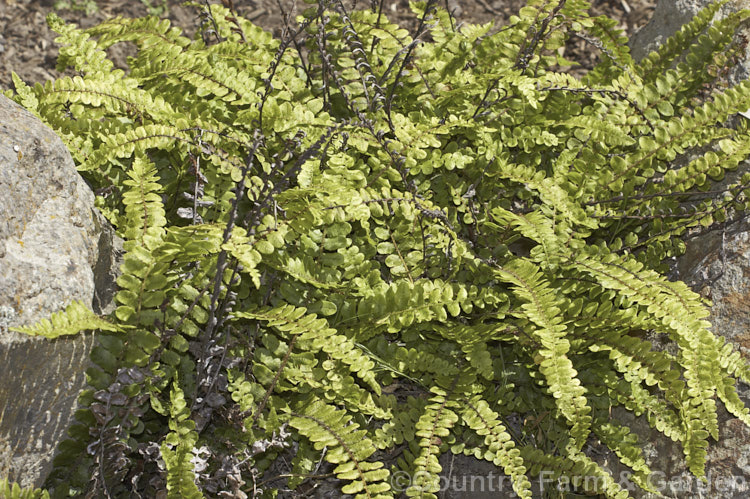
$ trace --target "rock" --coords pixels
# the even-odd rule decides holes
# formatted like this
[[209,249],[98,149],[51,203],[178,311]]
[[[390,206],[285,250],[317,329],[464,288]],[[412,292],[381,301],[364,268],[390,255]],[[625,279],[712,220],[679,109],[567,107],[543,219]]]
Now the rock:
[[115,286],[117,248],[121,242],[110,225],[94,207],[94,194],[77,172],[69,153],[60,139],[29,112],[0,94],[0,380],[0,477],[6,476],[26,486],[40,486],[49,470],[56,444],[64,438],[76,407],[78,394],[84,385],[89,353],[94,341],[91,335],[62,338],[52,341],[8,331],[8,327],[33,323],[61,309],[75,299],[91,305],[96,313],[107,313],[112,309]]

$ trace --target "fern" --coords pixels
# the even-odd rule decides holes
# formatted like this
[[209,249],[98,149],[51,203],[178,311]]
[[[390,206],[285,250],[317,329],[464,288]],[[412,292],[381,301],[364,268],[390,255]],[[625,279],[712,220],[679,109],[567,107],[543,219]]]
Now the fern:
[[[419,438],[419,453],[412,462],[414,479],[411,485],[406,491],[406,495],[410,497],[415,496],[433,498],[438,496],[434,493],[440,491],[438,472],[442,471],[438,459],[441,452],[442,439],[450,436],[450,431],[459,419],[455,410],[458,406],[455,401],[450,399],[448,392],[436,386],[431,389],[433,394],[415,426],[415,436]],[[455,385],[455,381],[451,387],[451,392]]]
[[463,414],[463,418],[471,429],[484,438],[487,449],[481,454],[483,458],[503,467],[504,473],[511,478],[514,490],[519,497],[526,498],[531,498],[531,485],[526,475],[526,469],[520,456],[520,452],[502,422],[498,420],[498,414],[491,410],[489,405],[485,400],[477,399],[467,404],[468,408]]
[[33,326],[21,327],[12,327],[11,330],[32,336],[42,336],[51,339],[66,335],[74,335],[87,330],[97,330],[117,332],[123,332],[125,328],[109,321],[96,315],[80,301],[74,301],[69,304],[64,311],[55,313],[48,319],[43,319]]
[[[15,77],[16,100],[47,122],[67,142],[81,173],[97,192],[97,205],[125,240],[116,311],[99,318],[79,304],[21,332],[52,337],[95,329],[98,338],[76,422],[46,483],[55,495],[209,497],[221,491],[270,497],[286,489],[304,494],[324,481],[355,497],[434,496],[440,490],[440,456],[453,451],[498,465],[520,497],[531,497],[531,478],[569,481],[569,491],[625,498],[629,493],[593,459],[588,443],[599,440],[633,471],[634,484],[648,490],[650,471],[630,428],[610,418],[610,408],[621,407],[682,447],[691,473],[703,477],[709,439],[718,438],[717,398],[737,417],[750,424],[735,383],[750,380],[750,368],[737,350],[711,332],[706,304],[684,284],[664,278],[668,259],[682,254],[691,235],[740,218],[749,207],[748,126],[731,126],[731,116],[750,107],[750,83],[727,88],[716,77],[740,48],[731,35],[750,15],[746,10],[710,24],[722,2],[713,3],[655,53],[636,65],[612,20],[590,17],[586,0],[532,0],[499,31],[491,25],[458,27],[434,0],[411,5],[419,20],[414,33],[390,23],[379,10],[349,11],[341,1],[312,5],[279,41],[227,8],[200,3],[203,28],[191,41],[165,20],[116,18],[84,31],[49,17],[61,37],[61,66],[72,66],[79,75],[31,88]],[[572,36],[583,40],[602,56],[595,68],[579,80],[562,71],[558,51]],[[105,56],[108,48],[123,41],[138,46],[127,71],[115,70]],[[668,338],[673,348],[662,350],[644,339],[650,334]]]
[[7,499],[49,499],[49,494],[46,490],[37,489],[21,488],[18,483],[13,482],[9,482],[7,478],[0,479],[0,496]]
[[590,430],[590,411],[585,398],[585,390],[577,379],[573,364],[567,357],[570,346],[568,340],[564,339],[565,329],[561,317],[557,315],[560,310],[554,297],[554,293],[540,277],[533,265],[520,259],[512,266],[497,270],[497,278],[513,284],[518,296],[525,302],[521,306],[524,316],[539,328],[531,332],[532,337],[542,348],[538,350],[533,359],[547,380],[551,392],[561,412],[572,425],[571,435],[577,448],[581,447]]
[[193,449],[198,440],[194,422],[189,419],[189,411],[183,394],[178,386],[173,386],[171,393],[170,418],[169,426],[172,431],[167,435],[161,447],[161,452],[165,464],[167,476],[167,488],[168,496],[173,497],[198,498],[203,496],[195,483],[195,477],[191,463]]
[[683,26],[674,34],[670,37],[655,51],[646,56],[640,64],[640,71],[647,79],[650,74],[652,79],[669,68],[669,67],[691,44],[695,38],[699,35],[709,26],[712,19],[722,6],[726,4],[728,0],[719,0],[709,4],[703,9],[689,22]]
[[388,493],[390,487],[386,480],[389,474],[380,462],[365,462],[376,450],[371,440],[366,437],[366,430],[358,430],[356,423],[347,425],[348,416],[345,411],[337,411],[319,401],[314,401],[299,411],[292,414],[290,424],[311,441],[318,450],[326,448],[325,460],[338,466],[333,469],[338,479],[352,482],[342,487],[341,492],[345,494],[352,494],[359,498],[368,498],[389,497]]

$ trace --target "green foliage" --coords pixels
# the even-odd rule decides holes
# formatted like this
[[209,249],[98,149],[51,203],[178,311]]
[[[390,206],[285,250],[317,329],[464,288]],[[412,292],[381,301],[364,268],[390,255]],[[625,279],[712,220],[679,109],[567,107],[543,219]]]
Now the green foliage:
[[164,440],[161,446],[161,454],[164,460],[167,473],[167,491],[169,497],[186,498],[198,498],[203,497],[195,483],[195,477],[191,461],[194,457],[193,452],[194,447],[198,440],[198,435],[195,429],[195,422],[190,419],[190,411],[186,403],[182,390],[177,386],[173,386],[171,393],[171,402],[169,427],[171,431]]
[[43,336],[47,338],[52,339],[65,335],[74,335],[86,330],[117,331],[124,331],[123,327],[112,323],[94,314],[86,305],[79,301],[74,301],[69,304],[64,311],[53,313],[50,319],[44,319],[32,326],[28,327],[12,327],[11,330],[33,336]]
[[0,481],[0,497],[7,499],[49,499],[49,492],[39,489],[21,488],[18,483],[12,482],[14,483],[8,482],[8,478],[2,478]]
[[367,437],[367,430],[358,430],[358,424],[350,421],[350,415],[344,410],[337,410],[321,400],[315,400],[303,405],[299,413],[293,413],[290,423],[299,433],[314,444],[315,449],[320,450],[326,449],[325,460],[336,466],[333,471],[338,479],[350,482],[342,487],[341,492],[345,494],[354,494],[358,498],[375,498],[390,497],[390,485],[385,481],[389,476],[388,470],[383,468],[383,463],[365,461],[376,452],[375,444]]
[[[48,322],[22,331],[50,336],[100,329],[81,409],[47,484],[59,495],[154,496],[161,489],[176,497],[255,494],[273,498],[284,487],[304,491],[328,472],[344,493],[360,497],[390,497],[399,492],[392,479],[404,472],[415,479],[403,489],[408,496],[434,497],[439,490],[440,456],[448,451],[491,461],[507,475],[519,497],[531,497],[530,478],[548,470],[559,476],[591,476],[601,479],[580,489],[617,498],[629,496],[587,453],[587,441],[596,437],[634,471],[634,482],[647,489],[650,471],[629,428],[609,417],[614,406],[633,412],[682,447],[691,472],[702,477],[709,438],[718,439],[716,397],[736,416],[750,422],[734,384],[750,380],[750,367],[735,349],[711,332],[705,303],[683,283],[667,280],[668,260],[684,252],[687,237],[737,218],[748,206],[749,173],[716,184],[750,155],[748,125],[730,126],[731,116],[750,107],[750,82],[726,90],[716,78],[729,53],[741,50],[731,35],[750,14],[746,10],[709,25],[718,1],[638,65],[610,19],[590,17],[586,0],[531,0],[503,29],[457,24],[433,2],[412,4],[419,21],[414,34],[391,23],[378,10],[349,12],[338,1],[314,4],[280,41],[223,7],[203,5],[204,28],[192,41],[158,18],[110,20],[83,32],[51,15],[48,22],[61,36],[61,66],[72,66],[79,74],[30,88],[14,76],[16,100],[46,121],[67,143],[82,174],[97,192],[97,204],[126,241],[116,311],[104,321],[76,305]],[[600,63],[580,81],[563,71],[558,49],[574,34],[601,48]],[[105,49],[125,40],[138,46],[127,71],[112,68]],[[675,354],[653,347],[648,337],[672,340]]]

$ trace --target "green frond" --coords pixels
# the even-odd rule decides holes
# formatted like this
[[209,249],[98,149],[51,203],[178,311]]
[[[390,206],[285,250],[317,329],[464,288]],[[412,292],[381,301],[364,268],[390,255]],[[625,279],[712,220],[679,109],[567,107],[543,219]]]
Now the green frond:
[[385,449],[415,441],[415,426],[424,412],[427,401],[420,398],[410,397],[404,402],[394,409],[391,419],[384,423],[382,427],[376,430],[374,442],[380,449]]
[[164,54],[161,59],[150,59],[150,65],[143,72],[134,76],[146,79],[162,75],[173,76],[193,86],[195,94],[200,97],[205,97],[211,95],[218,97],[227,102],[237,105],[256,104],[259,100],[259,96],[255,93],[257,82],[246,74],[220,61],[212,60],[194,53],[187,54],[175,51],[175,53]]
[[737,418],[750,425],[750,411],[741,400],[737,392],[735,376],[741,380],[747,383],[748,365],[742,358],[741,354],[731,343],[727,342],[722,345],[723,341],[717,338],[717,347],[720,351],[720,355],[718,361],[723,369],[726,369],[726,373],[722,375],[722,380],[717,386],[717,394],[724,404],[727,410]]
[[175,276],[168,276],[169,262],[159,261],[155,259],[151,250],[157,246],[159,239],[150,235],[143,238],[144,245],[132,245],[124,256],[121,268],[122,274],[117,281],[121,289],[116,295],[116,299],[121,305],[115,310],[115,316],[124,323],[151,324],[161,316],[159,309],[167,296],[167,290]]
[[637,416],[645,415],[649,425],[675,442],[681,442],[685,440],[685,433],[680,416],[671,405],[660,396],[655,395],[638,383],[624,381],[612,372],[601,376],[603,384],[607,387],[609,397],[613,404],[619,404]]
[[122,225],[130,228],[125,231],[125,236],[128,241],[153,247],[155,243],[147,244],[146,238],[159,238],[163,233],[163,228],[166,224],[165,214],[160,193],[162,187],[158,179],[155,165],[145,155],[137,154],[127,174],[130,178],[122,183],[131,189],[123,193],[123,202],[125,206],[125,220]]
[[437,460],[442,452],[443,439],[449,437],[451,429],[460,419],[456,412],[459,406],[447,392],[434,385],[430,390],[433,394],[415,426],[416,430],[415,436],[419,438],[419,453],[415,458],[412,464],[414,469],[412,482],[405,492],[408,497],[437,498],[436,492],[440,492],[440,479],[438,475],[442,468]]
[[480,436],[484,436],[484,443],[487,449],[483,454],[484,459],[503,467],[504,473],[511,478],[514,491],[519,497],[531,499],[531,485],[526,475],[527,471],[519,451],[503,423],[499,419],[498,414],[491,409],[488,403],[480,398],[476,398],[467,402],[467,407],[461,414],[466,424]]
[[[671,98],[673,103],[679,105],[694,96],[699,90],[702,85],[714,85],[718,76],[717,69],[729,63],[736,32],[741,24],[745,22],[750,15],[750,10],[741,10],[715,22],[705,30],[705,34],[700,36],[685,54],[681,61],[676,65],[677,75],[682,87]],[[659,85],[659,78],[655,83]]]
[[681,283],[668,282],[653,271],[641,270],[641,265],[633,260],[609,255],[602,259],[593,260],[581,254],[573,264],[599,281],[605,288],[614,289],[647,308],[650,313],[660,319],[665,330],[671,334],[681,349],[678,361],[685,369],[684,375],[687,382],[687,396],[694,401],[684,401],[679,408],[684,414],[684,423],[687,440],[684,448],[691,471],[698,476],[702,476],[708,435],[718,438],[718,427],[715,402],[713,398],[717,386],[722,383],[718,365],[719,352],[709,331],[710,323],[702,319],[709,313],[701,304],[698,296]]
[[608,331],[603,331],[602,336],[593,341],[589,349],[595,352],[607,352],[614,368],[624,374],[627,381],[638,381],[650,386],[656,385],[666,392],[667,396],[673,400],[682,388],[682,384],[678,382],[679,374],[674,368],[674,360],[671,356],[660,351],[654,351],[650,342],[644,341],[639,338],[626,334],[626,331],[619,331],[613,328]]
[[22,488],[17,482],[9,482],[7,477],[0,479],[0,497],[7,499],[49,499],[50,495],[46,490],[40,489]]
[[366,430],[360,430],[358,424],[350,421],[346,411],[337,410],[319,400],[304,404],[296,412],[292,413],[289,423],[311,442],[317,450],[326,449],[325,460],[335,465],[334,472],[338,479],[350,482],[340,490],[345,494],[351,494],[358,498],[383,498],[390,497],[389,471],[383,467],[383,462],[366,461],[376,452],[376,447],[368,436]]
[[198,440],[198,435],[195,429],[195,423],[190,417],[190,412],[182,391],[175,381],[170,392],[169,427],[171,431],[161,445],[161,453],[166,469],[167,497],[199,499],[204,497],[196,485],[192,460],[194,456],[193,451]]
[[93,171],[109,162],[114,162],[121,158],[129,158],[135,153],[145,153],[149,149],[167,149],[174,144],[180,142],[191,143],[191,138],[181,129],[170,125],[150,124],[130,129],[125,132],[106,137],[99,148],[90,155],[85,163],[78,167],[80,172]]
[[306,308],[298,308],[288,305],[283,305],[277,308],[261,310],[236,312],[235,316],[249,319],[262,320],[288,338],[299,336],[298,341],[305,343],[306,347],[315,351],[323,351],[338,361],[348,366],[350,370],[366,383],[376,394],[380,394],[380,386],[375,378],[373,370],[375,365],[369,357],[358,349],[352,340],[345,336],[338,334],[336,329],[329,327],[327,320],[306,312]]
[[653,493],[657,493],[651,481],[651,470],[648,466],[643,456],[643,452],[637,436],[631,432],[627,427],[621,425],[614,421],[601,420],[595,419],[592,428],[594,433],[601,442],[616,453],[621,463],[633,470],[632,480],[640,487],[645,490]]
[[[83,78],[79,76],[71,77],[65,77],[46,83],[39,95],[46,105],[63,104],[70,106],[80,105],[92,108],[103,108],[107,113],[128,115],[133,120],[141,123],[145,121],[162,122],[169,122],[178,118],[180,114],[173,109],[170,103],[160,97],[138,88],[138,80],[115,73],[104,73]],[[45,119],[53,120],[52,110],[60,111],[58,107],[54,107],[45,114]],[[86,119],[83,115],[79,119]]]
[[[610,164],[612,170],[603,173],[600,184],[604,192],[620,192],[628,195],[654,175],[656,170],[663,170],[662,162],[672,161],[698,140],[709,141],[726,138],[727,132],[717,125],[723,122],[732,114],[747,108],[750,104],[750,82],[745,81],[732,88],[715,95],[713,100],[693,110],[692,115],[684,115],[671,118],[662,125],[655,129],[654,137],[640,137],[638,150],[627,155],[623,158],[614,156]],[[648,100],[659,97],[650,92],[647,85],[643,94]]]
[[[627,489],[623,489],[617,481],[612,476],[593,460],[582,454],[574,454],[568,457],[573,462],[575,467],[581,470],[581,474],[577,476],[579,480],[583,482],[583,488],[592,492],[596,492],[603,493],[607,498],[616,499],[628,499],[631,497]],[[576,480],[576,474],[571,479]]]
[[31,326],[11,327],[11,330],[32,336],[42,336],[51,339],[67,335],[74,335],[87,330],[92,331],[98,330],[116,332],[125,332],[124,327],[98,316],[80,301],[73,301],[62,311],[53,313],[49,319],[43,319]]
[[191,42],[188,38],[181,36],[181,28],[171,27],[169,20],[156,17],[147,17],[139,19],[126,19],[120,16],[105,20],[101,23],[86,30],[87,35],[98,37],[97,42],[98,46],[105,49],[117,43],[127,41],[136,43],[142,49],[165,50],[172,45],[183,48],[187,47]]
[[529,333],[542,346],[536,353],[533,359],[544,376],[560,412],[571,424],[571,435],[580,449],[589,433],[591,421],[590,410],[585,395],[586,389],[582,387],[572,363],[567,355],[570,349],[570,343],[565,337],[567,331],[560,313],[559,304],[554,291],[543,278],[534,264],[519,258],[508,265],[494,271],[498,278],[513,285],[518,297],[524,302],[521,306],[523,317],[527,317],[535,326]]
[[[523,236],[533,241],[539,245],[531,253],[530,257],[548,267],[556,265],[559,260],[558,254],[560,250],[559,246],[561,238],[555,231],[555,222],[537,211],[524,214],[517,214],[500,207],[493,209],[491,214],[494,220],[506,226],[512,226]],[[494,228],[495,224],[489,223],[485,225]],[[503,230],[503,226],[497,229]]]
[[520,450],[520,455],[529,466],[531,476],[538,476],[539,481],[545,489],[565,488],[565,490],[581,489],[590,493],[603,494],[606,498],[619,499],[631,499],[627,490],[623,490],[615,480],[597,464],[585,457],[579,454],[571,456],[553,456],[545,453],[541,450],[530,446],[523,446]]
[[462,306],[471,307],[468,292],[458,287],[458,302],[454,301],[454,287],[438,280],[434,281],[426,280],[412,283],[407,280],[401,280],[395,283],[375,289],[373,294],[362,298],[357,305],[356,314],[351,317],[342,317],[341,325],[346,326],[352,319],[367,320],[367,326],[359,325],[359,330],[355,333],[358,339],[365,340],[382,331],[393,333],[412,325],[430,321],[447,322],[450,316],[458,315]]
[[257,268],[261,262],[263,257],[260,251],[251,244],[251,239],[246,237],[244,229],[240,228],[235,228],[232,233],[229,240],[222,245],[222,249],[227,251],[241,263],[243,272],[249,274],[256,288],[260,287],[260,280],[261,274]]
[[586,227],[593,228],[597,226],[596,221],[586,216],[580,206],[572,200],[555,179],[546,176],[543,172],[519,164],[507,165],[501,165],[496,174],[493,172],[492,176],[498,176],[523,185],[535,191],[548,207],[553,207],[566,219],[573,223],[581,224]]
[[629,72],[635,64],[630,54],[629,41],[623,30],[617,28],[617,21],[602,16],[590,19],[585,33],[587,38],[600,41],[601,49],[600,59],[604,60],[586,76],[586,80],[594,84],[600,80],[612,79],[618,76],[625,70]]
[[735,376],[746,383],[750,383],[750,367],[743,357],[741,353],[730,344],[727,343],[720,347],[721,354],[719,358],[720,365],[729,374]]
[[700,33],[708,27],[718,11],[729,0],[719,0],[708,3],[693,19],[664,41],[656,51],[652,52],[637,65],[637,70],[647,82],[669,68]]
[[[415,378],[410,374],[422,374],[441,375],[452,376],[458,374],[459,370],[455,363],[443,356],[440,351],[427,351],[427,349],[408,348],[386,340],[382,335],[371,339],[368,343],[373,344],[372,351],[361,345],[362,350],[375,362],[376,368],[391,372],[397,375],[396,378],[404,378],[417,383],[419,378]],[[468,336],[475,330],[469,329],[465,331]],[[448,337],[449,333],[444,335]]]
[[113,64],[107,57],[105,50],[94,41],[90,40],[90,36],[78,29],[72,24],[67,24],[53,12],[49,12],[46,19],[50,28],[61,35],[54,40],[63,47],[61,47],[56,70],[61,71],[68,67],[87,74],[108,73],[112,70]]
[[29,87],[14,71],[11,75],[15,90],[15,95],[9,96],[16,102],[27,110],[35,115],[35,116],[40,117],[38,108],[39,106],[39,102],[36,93],[33,88]]

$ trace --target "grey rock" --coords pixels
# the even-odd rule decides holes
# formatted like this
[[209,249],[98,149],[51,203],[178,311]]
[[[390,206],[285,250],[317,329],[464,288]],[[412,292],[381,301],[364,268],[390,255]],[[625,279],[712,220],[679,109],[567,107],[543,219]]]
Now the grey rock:
[[119,240],[110,225],[94,207],[94,194],[77,172],[70,156],[62,141],[33,115],[0,94],[0,380],[0,477],[7,476],[25,486],[40,486],[49,470],[56,445],[64,438],[76,407],[78,394],[85,384],[85,371],[94,339],[90,334],[52,340],[36,338],[9,331],[8,327],[31,324],[61,309],[75,299],[90,304],[96,313],[107,313],[113,309]]

